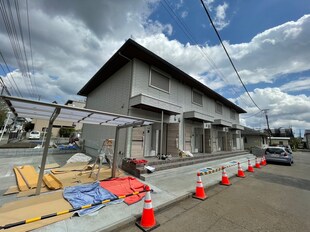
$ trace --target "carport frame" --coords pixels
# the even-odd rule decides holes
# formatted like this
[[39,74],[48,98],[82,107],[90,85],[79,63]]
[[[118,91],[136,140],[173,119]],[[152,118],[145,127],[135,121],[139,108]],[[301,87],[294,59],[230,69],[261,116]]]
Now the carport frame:
[[[40,116],[38,118],[49,120],[45,143],[46,144],[50,143],[52,128],[54,122],[63,111],[67,111],[67,114],[63,114],[63,116],[75,116],[76,120],[69,117],[61,118],[60,116],[59,120],[68,121],[75,123],[104,125],[116,127],[113,160],[111,174],[112,178],[116,176],[117,164],[117,151],[119,135],[119,130],[123,128],[143,126],[149,125],[157,121],[152,120],[111,113],[95,110],[83,108],[79,108],[70,106],[53,103],[49,103],[9,96],[0,96],[6,103],[15,116],[31,118],[31,114],[38,115]],[[48,151],[48,146],[44,146],[37,186],[35,195],[39,195],[41,191],[41,187],[45,168]],[[82,113],[79,118],[72,113],[77,113]],[[42,112],[42,108],[44,108],[44,114],[38,114]]]

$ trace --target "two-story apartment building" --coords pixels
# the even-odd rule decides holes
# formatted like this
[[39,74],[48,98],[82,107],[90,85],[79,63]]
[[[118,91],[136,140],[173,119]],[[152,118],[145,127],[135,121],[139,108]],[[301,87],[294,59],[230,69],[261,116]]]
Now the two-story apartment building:
[[[161,154],[167,154],[178,155],[179,150],[186,150],[195,153],[209,153],[221,151],[243,150],[243,144],[240,131],[244,129],[239,123],[239,114],[247,112],[160,57],[140,45],[129,38],[125,43],[88,82],[77,94],[87,97],[86,108],[151,119],[158,122],[146,127],[128,128],[120,134],[119,151],[124,152],[127,157],[135,157],[139,158]],[[101,127],[90,125],[83,125],[83,137],[87,138],[84,145],[89,153],[96,152],[96,148],[92,144],[101,144],[105,138],[114,138],[115,128]]]

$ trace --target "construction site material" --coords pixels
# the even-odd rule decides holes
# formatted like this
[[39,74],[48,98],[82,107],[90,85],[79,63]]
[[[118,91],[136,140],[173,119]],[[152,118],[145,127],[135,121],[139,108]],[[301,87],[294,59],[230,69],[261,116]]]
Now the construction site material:
[[19,190],[18,186],[10,186],[8,189],[3,195],[7,195],[14,194],[19,192]]
[[220,183],[221,185],[230,186],[231,184],[229,180],[228,176],[226,172],[225,167],[222,167],[222,179]]
[[48,188],[54,190],[61,189],[63,187],[61,182],[51,173],[50,174],[46,174],[43,176],[43,180],[45,184],[46,184]]
[[71,163],[84,162],[88,162],[92,159],[91,157],[86,155],[83,153],[77,153],[75,154],[65,162],[67,163]]
[[[117,197],[113,199],[108,199],[98,202],[96,202],[92,204],[84,205],[77,208],[72,208],[68,207],[68,208],[64,210],[58,211],[55,213],[44,214],[43,216],[36,216],[32,218],[28,217],[30,219],[22,220],[6,224],[2,223],[1,217],[0,220],[0,230],[5,229],[7,229],[4,231],[27,231],[29,230],[38,228],[48,224],[68,218],[72,216],[72,213],[78,211],[82,209],[88,209],[88,208],[103,204],[107,204],[107,203],[116,201],[121,200],[125,198],[133,196],[138,194],[145,193],[146,190],[144,190],[140,192],[133,192],[129,194]],[[8,204],[0,208],[0,217],[2,213],[2,208],[4,207],[4,211],[10,209],[11,205],[12,204]],[[38,222],[36,221],[40,221],[40,223],[35,223],[33,222]],[[151,189],[147,191],[153,191]],[[69,204],[68,202],[65,203]],[[44,195],[47,196],[49,195]]]
[[[132,191],[136,192],[140,192],[144,190],[145,186],[145,184],[144,184],[138,180],[136,178],[127,176],[128,177],[115,178],[103,181],[100,182],[100,186],[108,190],[114,194],[118,196],[126,195],[131,193]],[[134,195],[125,199],[124,202],[129,205],[133,204],[141,200],[145,195],[145,193],[141,193],[143,194]]]
[[146,194],[144,202],[144,205],[141,219],[139,219],[136,221],[136,225],[141,229],[144,231],[149,231],[159,227],[159,225],[156,221],[152,204],[151,195],[151,190],[149,186],[147,185],[145,188]]
[[238,168],[237,177],[245,178],[245,175],[243,170],[239,162],[238,163]]
[[74,163],[70,163],[66,164],[60,168],[53,169],[50,171],[54,174],[63,173],[73,171],[81,171],[90,170],[91,168],[88,164],[88,162],[78,162]]
[[[31,189],[29,190],[20,192],[16,192],[18,193],[16,196],[17,198],[30,196],[34,196],[36,191],[36,189]],[[50,189],[45,186],[41,188],[41,192],[44,193],[51,191]]]
[[[52,169],[60,167],[61,166],[57,163],[52,163],[50,164],[46,164],[45,166],[45,170],[50,169]],[[40,165],[39,168],[41,168]]]
[[203,200],[207,199],[207,195],[205,193],[201,178],[199,171],[197,174],[196,189],[195,194],[193,194],[193,198],[200,199],[198,200]]
[[115,204],[120,203],[124,200],[120,200],[116,201],[115,199],[118,199],[118,197],[109,191],[101,187],[100,188],[99,182],[95,182],[95,183],[69,187],[65,188],[63,194],[64,198],[69,201],[73,208],[79,208],[83,209],[75,212],[78,216],[83,216],[92,213],[109,204],[109,201],[105,204],[99,204],[96,206],[85,209],[81,208],[82,206],[87,205],[93,204],[97,202],[101,202],[110,199]]
[[[7,228],[2,225],[14,224],[19,221],[25,221],[24,218],[37,218],[38,215],[45,215],[70,209],[72,208],[70,204],[64,199],[62,195],[62,191],[50,193],[23,199],[5,204],[0,208],[0,222],[1,228]],[[72,216],[72,213],[68,213],[65,215],[61,215],[57,217],[47,219],[38,223],[32,223],[20,226],[5,230],[6,231],[15,231],[19,232],[24,231],[29,231],[49,224],[69,218]]]
[[26,165],[22,166],[17,166],[13,168],[13,169],[15,173],[18,187],[20,191],[26,191],[30,189],[36,188],[37,184],[38,177],[38,173],[35,170],[33,166],[29,165]]
[[96,159],[92,167],[89,177],[92,177],[92,175],[97,165],[98,167],[98,168],[96,176],[96,180],[98,180],[99,176],[99,173],[101,169],[102,165],[102,164],[104,157],[103,155],[98,155],[96,158]]

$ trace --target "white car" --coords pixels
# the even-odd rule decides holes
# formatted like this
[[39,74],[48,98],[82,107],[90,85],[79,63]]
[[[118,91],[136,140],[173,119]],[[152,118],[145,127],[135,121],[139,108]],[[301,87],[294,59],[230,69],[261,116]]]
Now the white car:
[[40,139],[40,132],[38,131],[31,131],[29,137],[29,139]]

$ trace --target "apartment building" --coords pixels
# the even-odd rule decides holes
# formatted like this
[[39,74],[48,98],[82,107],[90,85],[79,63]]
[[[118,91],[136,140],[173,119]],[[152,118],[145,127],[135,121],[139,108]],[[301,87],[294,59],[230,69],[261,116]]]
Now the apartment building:
[[[195,153],[211,153],[222,151],[243,150],[243,142],[241,138],[241,132],[244,128],[239,121],[239,114],[247,112],[241,108],[168,62],[129,38],[124,44],[85,85],[77,94],[87,97],[86,108],[155,120],[157,122],[149,126],[124,129],[120,134],[118,151],[123,153],[128,157],[142,158],[159,154],[170,154],[176,157],[181,149]],[[83,135],[87,152],[95,154],[103,140],[109,138],[114,138],[115,128],[110,127],[83,124]]]

